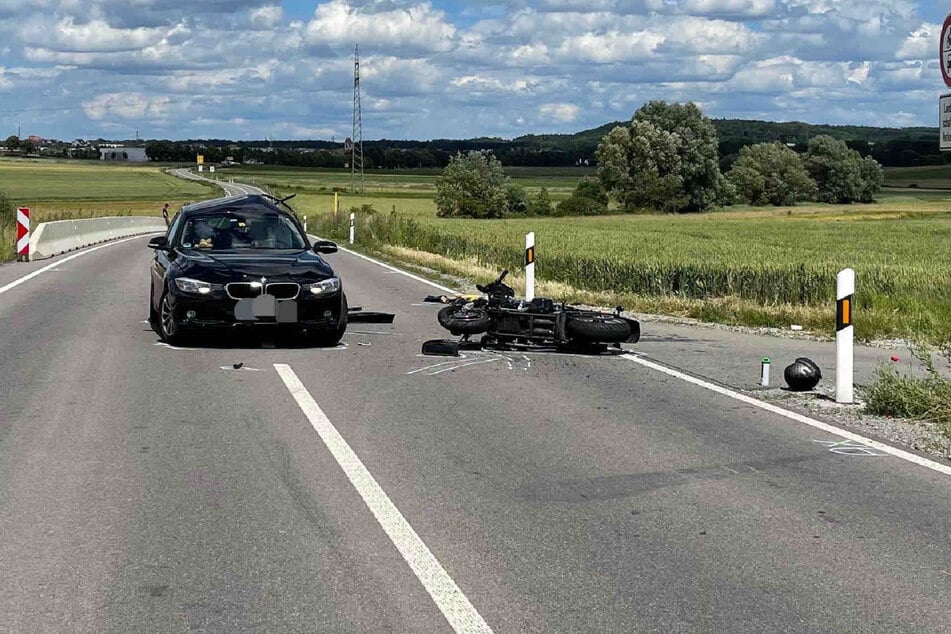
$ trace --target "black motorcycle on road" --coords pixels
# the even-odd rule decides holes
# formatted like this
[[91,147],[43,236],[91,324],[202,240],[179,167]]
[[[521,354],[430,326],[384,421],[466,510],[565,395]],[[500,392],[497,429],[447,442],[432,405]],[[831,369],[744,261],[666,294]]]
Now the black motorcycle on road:
[[638,321],[622,317],[619,309],[614,313],[605,313],[554,302],[547,298],[536,298],[530,301],[516,299],[514,290],[503,282],[509,271],[504,270],[498,279],[488,285],[476,287],[486,296],[473,300],[460,298],[439,311],[438,318],[439,324],[455,336],[462,336],[464,341],[475,335],[483,335],[482,344],[502,347],[517,346],[555,347],[561,349],[602,347],[624,343],[636,343],[640,337],[640,325]]

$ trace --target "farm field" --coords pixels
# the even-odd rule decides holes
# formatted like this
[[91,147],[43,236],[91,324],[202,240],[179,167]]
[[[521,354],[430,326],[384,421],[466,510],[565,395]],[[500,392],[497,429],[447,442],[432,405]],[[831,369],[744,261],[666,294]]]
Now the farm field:
[[[166,201],[173,209],[187,202],[218,196],[218,189],[198,182],[186,181],[166,174],[158,167],[149,165],[135,166],[73,161],[0,160],[0,188],[16,206],[25,206],[31,208],[31,219],[34,224],[54,220],[122,215],[158,215]],[[0,222],[0,262],[13,258],[14,227]]]

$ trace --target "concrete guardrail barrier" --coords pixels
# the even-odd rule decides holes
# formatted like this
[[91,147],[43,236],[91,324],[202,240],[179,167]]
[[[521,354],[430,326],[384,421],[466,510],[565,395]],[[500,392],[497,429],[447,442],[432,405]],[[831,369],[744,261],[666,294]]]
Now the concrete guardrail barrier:
[[95,244],[129,236],[166,231],[164,220],[159,217],[120,216],[111,217],[56,221],[40,223],[32,233],[30,239],[30,260],[42,259]]

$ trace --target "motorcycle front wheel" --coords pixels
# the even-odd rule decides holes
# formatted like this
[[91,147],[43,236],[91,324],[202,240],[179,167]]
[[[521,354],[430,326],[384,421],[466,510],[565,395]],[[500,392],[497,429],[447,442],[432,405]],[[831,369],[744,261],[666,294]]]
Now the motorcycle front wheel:
[[486,309],[477,307],[447,306],[439,311],[438,320],[441,326],[448,330],[454,335],[473,335],[487,332],[491,325],[491,319]]

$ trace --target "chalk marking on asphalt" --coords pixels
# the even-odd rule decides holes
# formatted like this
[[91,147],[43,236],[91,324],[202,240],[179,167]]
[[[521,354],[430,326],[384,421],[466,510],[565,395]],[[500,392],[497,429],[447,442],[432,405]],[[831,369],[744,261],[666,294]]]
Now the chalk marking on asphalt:
[[[352,255],[409,278],[421,283],[453,295],[458,294],[458,291],[438,284],[422,277],[408,272],[352,250],[346,248],[338,244],[338,250]],[[317,239],[321,239],[319,236],[311,235],[309,237]]]
[[449,623],[456,632],[488,633],[492,630],[398,509],[346,441],[324,413],[289,365],[275,363],[274,367],[296,402],[374,516]]
[[239,368],[234,368],[233,365],[227,365],[225,366],[220,366],[220,370],[233,371],[250,371],[257,372],[261,369],[243,366]]
[[467,358],[465,354],[461,354],[459,358],[453,360],[435,364],[425,367],[410,371],[405,374],[411,375],[435,368],[453,364],[461,363]]
[[147,234],[125,238],[85,249],[61,259],[58,259],[54,262],[0,287],[0,295],[40,275],[45,272],[50,271],[63,264],[74,259],[102,249],[106,248],[144,237],[149,234]]
[[635,355],[626,354],[622,357],[643,366],[744,403],[812,427],[890,455],[946,475],[951,475],[951,467],[857,434],[775,405],[695,377]]
[[830,452],[840,455],[855,456],[882,457],[887,454],[877,452],[876,450],[863,444],[851,440],[835,441],[813,440],[814,443],[820,444],[828,448]]
[[368,335],[391,336],[403,336],[402,333],[386,332],[372,331],[368,331],[352,330],[348,329],[346,334],[359,334]]
[[428,373],[427,376],[435,376],[447,372],[467,367],[499,361],[501,359],[495,358],[490,359],[485,359],[445,368],[432,373]]

